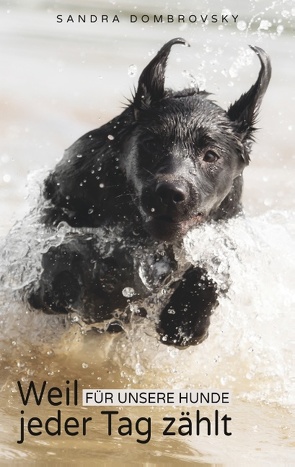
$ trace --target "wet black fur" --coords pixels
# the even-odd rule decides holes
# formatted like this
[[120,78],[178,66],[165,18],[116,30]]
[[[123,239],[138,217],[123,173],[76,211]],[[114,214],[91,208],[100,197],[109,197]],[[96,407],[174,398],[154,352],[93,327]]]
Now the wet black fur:
[[[178,92],[164,89],[164,75],[167,60],[172,44],[186,44],[183,39],[175,39],[165,44],[141,74],[135,96],[123,113],[98,129],[83,136],[66,151],[63,159],[45,181],[44,197],[49,201],[44,209],[43,221],[52,228],[63,221],[76,228],[92,227],[117,228],[123,241],[117,241],[102,251],[93,237],[78,231],[58,247],[52,247],[43,257],[43,272],[30,297],[30,304],[47,312],[67,313],[76,309],[87,322],[110,320],[108,330],[116,331],[121,329],[130,309],[130,302],[138,303],[138,314],[143,312],[139,303],[151,293],[156,293],[165,286],[167,290],[167,301],[160,304],[157,330],[163,343],[184,346],[199,343],[206,337],[211,314],[217,303],[217,288],[202,269],[188,265],[182,270],[174,259],[173,245],[181,245],[182,238],[190,228],[211,220],[229,219],[241,212],[242,172],[249,162],[257,113],[270,79],[271,71],[269,59],[262,49],[251,47],[260,58],[261,69],[256,83],[226,111],[207,98],[208,94],[191,88]],[[151,288],[144,287],[138,273],[137,267],[140,262],[140,252],[150,248],[147,263],[163,261],[164,273],[157,277],[151,277]],[[126,287],[133,287],[136,293],[132,298],[125,297],[121,291]],[[158,248],[162,249],[162,256],[158,257]]]

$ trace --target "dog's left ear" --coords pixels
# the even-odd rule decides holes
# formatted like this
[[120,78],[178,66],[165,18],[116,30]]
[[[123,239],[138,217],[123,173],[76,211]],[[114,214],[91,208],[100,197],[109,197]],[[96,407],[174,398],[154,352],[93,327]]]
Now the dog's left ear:
[[182,44],[188,46],[190,45],[182,38],[175,38],[166,43],[142,72],[139,79],[138,86],[134,99],[133,104],[136,117],[138,111],[149,107],[152,103],[161,99],[164,95],[165,72],[167,61],[171,48],[175,44]]
[[242,140],[251,139],[255,130],[254,126],[263,97],[267,89],[271,76],[271,65],[269,57],[264,50],[258,47],[250,46],[251,49],[257,54],[261,64],[260,72],[256,83],[250,88],[248,92],[242,95],[234,104],[230,106],[227,113],[230,119],[237,124],[237,128],[242,137]]

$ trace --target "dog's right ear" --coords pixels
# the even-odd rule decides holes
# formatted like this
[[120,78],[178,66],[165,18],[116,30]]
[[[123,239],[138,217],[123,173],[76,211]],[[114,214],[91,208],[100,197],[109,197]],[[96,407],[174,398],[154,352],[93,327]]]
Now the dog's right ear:
[[136,118],[138,111],[149,107],[152,103],[161,99],[164,95],[165,69],[166,69],[167,61],[171,48],[175,44],[182,44],[188,46],[190,45],[182,38],[175,38],[166,43],[159,51],[157,54],[142,72],[139,79],[138,86],[133,102],[135,117]]
[[271,65],[269,57],[264,50],[258,47],[250,46],[250,47],[257,55],[260,61],[261,67],[256,83],[232,105],[228,108],[228,115],[231,120],[236,123],[238,130],[242,136],[243,140],[251,139],[255,130],[254,126],[256,121],[261,102],[269,84],[271,76]]

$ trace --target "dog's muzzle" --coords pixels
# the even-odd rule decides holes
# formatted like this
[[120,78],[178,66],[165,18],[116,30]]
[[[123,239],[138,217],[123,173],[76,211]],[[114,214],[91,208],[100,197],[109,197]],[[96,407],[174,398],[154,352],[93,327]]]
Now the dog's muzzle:
[[162,180],[154,183],[144,189],[141,199],[141,206],[145,214],[145,229],[155,238],[164,241],[173,241],[182,237],[192,225],[199,223],[202,215],[201,213],[193,214],[192,207],[194,203],[192,193],[189,185],[186,181],[178,180]]

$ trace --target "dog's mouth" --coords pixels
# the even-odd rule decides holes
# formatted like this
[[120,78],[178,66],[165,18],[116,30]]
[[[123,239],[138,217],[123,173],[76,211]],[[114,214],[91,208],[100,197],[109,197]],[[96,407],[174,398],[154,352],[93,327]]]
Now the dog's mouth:
[[172,242],[180,239],[187,233],[190,228],[199,224],[204,221],[204,213],[199,213],[187,219],[183,220],[179,220],[169,216],[165,215],[157,216],[153,217],[149,217],[146,222],[146,229],[154,238],[158,240]]

